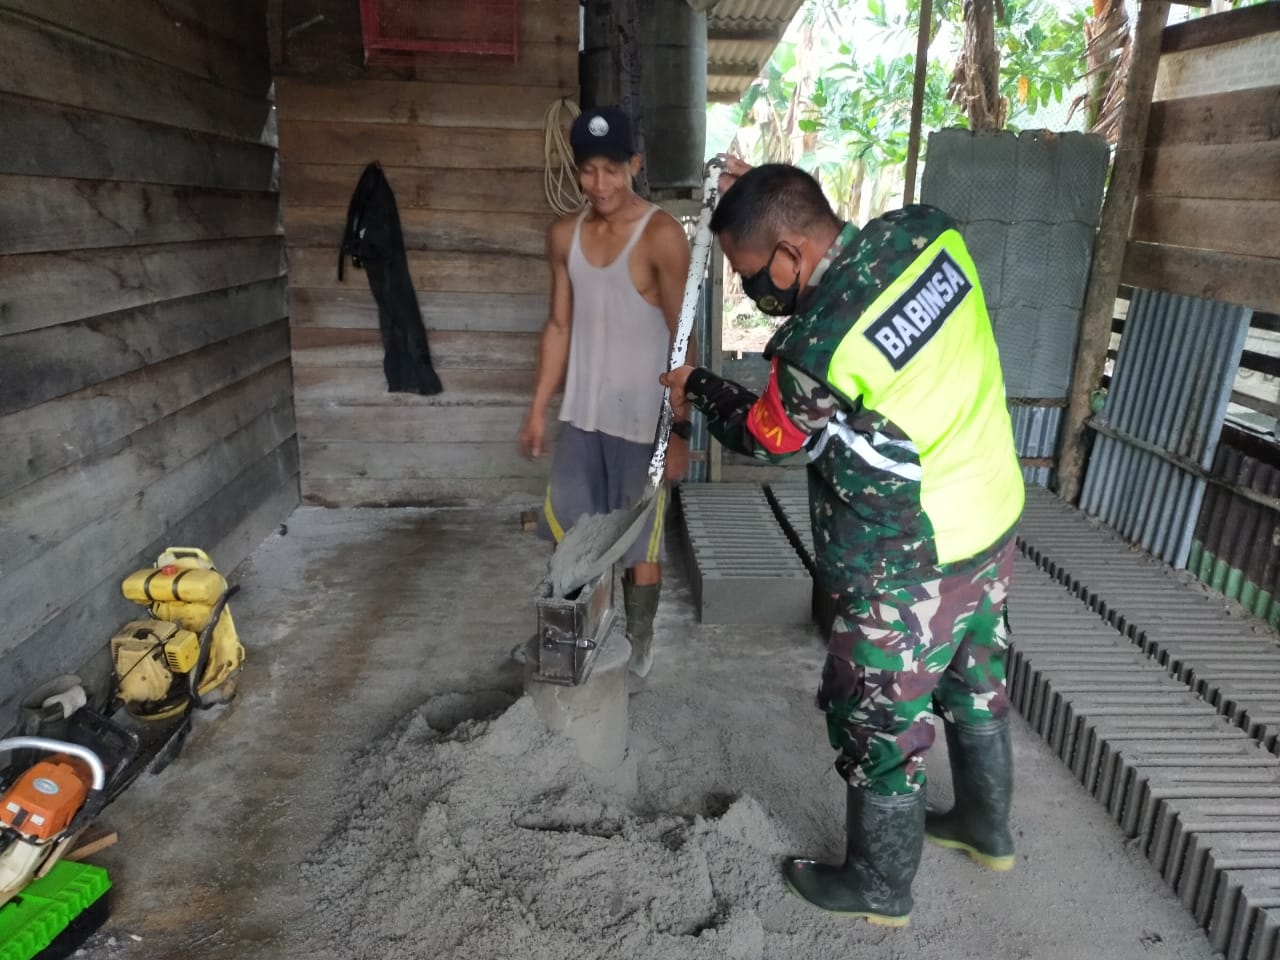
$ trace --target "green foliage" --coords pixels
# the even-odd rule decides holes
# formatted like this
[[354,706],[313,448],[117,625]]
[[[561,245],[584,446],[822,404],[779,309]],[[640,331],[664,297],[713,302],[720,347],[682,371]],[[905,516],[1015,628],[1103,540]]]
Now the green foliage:
[[[799,39],[780,44],[763,72],[732,111],[741,144],[750,143],[748,161],[780,160],[800,163],[818,171],[844,216],[878,212],[876,199],[900,181],[907,154],[920,0],[805,0]],[[1083,23],[1091,8],[1087,0],[1004,0],[1004,19],[997,24],[1001,93],[1010,103],[1009,127],[1016,129],[1035,121],[1036,113],[1071,96],[1085,67]],[[962,0],[934,0],[922,122],[925,139],[929,130],[968,125],[963,110],[947,97],[962,38]]]

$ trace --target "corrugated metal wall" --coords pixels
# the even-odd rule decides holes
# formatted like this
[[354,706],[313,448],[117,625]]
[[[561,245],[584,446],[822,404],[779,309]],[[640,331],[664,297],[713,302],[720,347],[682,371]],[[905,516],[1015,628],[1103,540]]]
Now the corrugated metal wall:
[[1139,289],[1135,289],[1104,410],[1096,419],[1097,438],[1086,478],[1080,506],[1174,567],[1186,566],[1194,527],[1205,492],[1204,472],[1212,465],[1251,314],[1249,309],[1207,300]]

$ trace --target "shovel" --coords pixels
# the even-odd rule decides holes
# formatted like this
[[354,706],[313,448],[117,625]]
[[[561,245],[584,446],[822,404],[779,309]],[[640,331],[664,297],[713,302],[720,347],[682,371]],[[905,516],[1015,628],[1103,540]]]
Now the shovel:
[[[649,465],[648,484],[642,496],[630,508],[581,518],[567,533],[550,558],[547,581],[554,597],[565,597],[605,572],[621,559],[640,534],[656,501],[656,494],[664,478],[666,456],[674,415],[670,402],[670,388],[664,388],[659,415],[654,452]],[[689,271],[670,359],[670,369],[675,370],[684,363],[712,241],[710,222],[719,195],[718,180],[723,167],[719,159],[712,159],[704,169],[703,202],[696,228]]]

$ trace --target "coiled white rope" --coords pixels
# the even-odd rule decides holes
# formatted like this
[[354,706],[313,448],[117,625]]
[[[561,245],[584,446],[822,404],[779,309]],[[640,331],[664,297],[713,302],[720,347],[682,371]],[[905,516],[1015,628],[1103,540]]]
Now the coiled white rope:
[[578,172],[572,156],[572,151],[564,133],[560,116],[561,111],[567,111],[571,120],[580,114],[580,108],[570,98],[560,98],[550,105],[545,115],[544,160],[544,189],[547,201],[558,216],[580,210],[585,200],[578,181]]

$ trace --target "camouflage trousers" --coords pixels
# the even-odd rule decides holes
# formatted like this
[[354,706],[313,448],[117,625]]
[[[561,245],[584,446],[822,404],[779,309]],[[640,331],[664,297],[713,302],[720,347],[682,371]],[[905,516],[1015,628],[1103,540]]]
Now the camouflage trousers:
[[924,757],[936,733],[928,718],[931,708],[946,720],[975,723],[1005,716],[1009,708],[1004,688],[1007,641],[1006,599],[1012,571],[1014,545],[1011,539],[990,561],[976,570],[866,597],[843,598],[831,629],[817,704],[825,712],[830,743],[839,753],[835,768],[850,783],[880,794],[903,794],[919,790],[925,783]]

